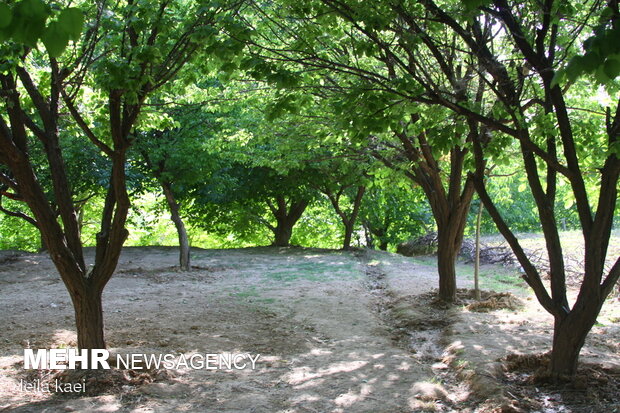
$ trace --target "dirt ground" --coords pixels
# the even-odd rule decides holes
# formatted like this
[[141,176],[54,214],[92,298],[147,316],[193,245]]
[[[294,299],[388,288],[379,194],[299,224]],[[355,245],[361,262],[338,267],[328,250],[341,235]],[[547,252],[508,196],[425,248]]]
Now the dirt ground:
[[108,348],[115,354],[144,353],[152,354],[241,353],[261,354],[255,369],[233,370],[188,369],[128,372],[98,382],[96,390],[80,397],[17,390],[20,380],[51,380],[55,372],[23,370],[23,348],[60,348],[76,346],[73,312],[68,294],[48,258],[40,254],[3,252],[0,258],[0,410],[16,412],[280,412],[406,412],[413,411],[464,412],[607,412],[620,411],[620,304],[616,299],[608,301],[582,352],[582,378],[568,388],[557,388],[532,381],[533,371],[545,362],[541,354],[549,349],[551,319],[513,275],[499,267],[483,268],[483,287],[513,292],[515,296],[485,296],[506,305],[491,305],[482,313],[470,305],[471,266],[459,265],[460,306],[445,307],[434,301],[432,290],[438,282],[433,258],[413,259],[382,252],[348,252],[295,248],[260,248],[229,250],[193,250],[193,271],[185,273],[176,271],[177,250],[165,247],[125,248],[117,272],[107,286],[103,297]]

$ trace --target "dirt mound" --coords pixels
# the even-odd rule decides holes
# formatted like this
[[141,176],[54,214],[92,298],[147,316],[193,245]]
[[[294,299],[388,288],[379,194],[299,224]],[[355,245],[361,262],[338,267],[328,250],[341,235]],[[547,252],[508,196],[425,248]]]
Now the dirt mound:
[[514,353],[506,356],[504,365],[507,371],[512,372],[530,372],[538,370],[542,368],[548,368],[550,361],[550,353],[532,354],[514,354]]
[[470,311],[481,312],[496,311],[494,310],[506,309],[515,311],[518,310],[524,306],[522,301],[511,293],[505,293],[485,292],[481,292],[482,300],[473,302],[467,305],[466,308]]

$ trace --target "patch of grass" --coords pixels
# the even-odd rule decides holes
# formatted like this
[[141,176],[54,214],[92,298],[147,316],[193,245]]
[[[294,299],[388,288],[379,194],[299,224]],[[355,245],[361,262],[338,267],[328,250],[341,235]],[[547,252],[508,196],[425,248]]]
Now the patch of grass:
[[348,260],[340,262],[302,262],[291,264],[285,267],[266,273],[265,276],[272,280],[282,282],[291,282],[300,279],[317,282],[336,278],[347,277],[355,277],[360,276],[360,272],[357,267],[357,264]]
[[256,287],[251,287],[246,290],[233,293],[229,293],[229,297],[230,296],[241,298],[260,297],[260,293],[256,290]]
[[425,412],[436,412],[441,410],[441,407],[434,401],[416,401],[415,403],[415,407],[416,411]]
[[[525,284],[519,276],[515,274],[503,274],[496,272],[493,271],[489,272],[481,272],[482,287],[486,289],[495,290],[502,290],[506,289],[506,287],[519,289],[524,291],[527,290]],[[473,270],[472,272],[472,278],[473,276]]]
[[[527,293],[529,290],[527,285],[515,271],[498,266],[491,266],[487,265],[480,268],[480,288],[485,290],[500,291],[509,291],[517,293]],[[461,264],[457,266],[457,272],[459,276],[473,282],[474,272],[473,264]]]

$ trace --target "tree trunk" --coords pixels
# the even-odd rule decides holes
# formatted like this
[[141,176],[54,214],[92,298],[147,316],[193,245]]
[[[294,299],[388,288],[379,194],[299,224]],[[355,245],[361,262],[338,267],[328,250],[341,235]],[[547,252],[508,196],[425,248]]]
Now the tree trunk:
[[475,299],[480,301],[481,297],[480,295],[479,280],[480,256],[480,234],[481,220],[483,209],[483,204],[480,200],[476,221],[475,246],[474,271],[474,283]]
[[72,299],[74,307],[77,330],[78,346],[79,349],[103,349],[106,347],[104,337],[104,325],[102,307],[102,292],[87,284],[81,288],[73,289],[72,295]]
[[439,297],[446,302],[453,302],[456,298],[456,273],[455,269],[456,259],[459,248],[455,246],[454,240],[442,235],[440,230],[438,238],[438,256],[437,256],[439,280]]
[[353,207],[347,219],[346,214],[342,215],[344,226],[345,224],[345,235],[343,243],[343,250],[351,250],[351,244],[352,234],[354,230],[356,221],[361,205],[362,200],[366,190],[366,185],[358,185],[355,197],[353,201]]
[[362,226],[364,230],[365,242],[365,244],[366,248],[371,249],[375,249],[373,234],[372,233],[367,222],[363,222]]
[[276,218],[277,224],[275,228],[270,225],[269,228],[274,234],[275,237],[272,246],[284,247],[289,246],[292,235],[293,228],[302,215],[309,203],[309,200],[290,201],[290,206],[287,206],[286,199],[282,196],[277,196],[276,199],[277,206],[268,201],[269,207],[275,218]]
[[[554,330],[553,345],[551,355],[550,375],[553,381],[565,381],[572,378],[576,372],[577,368],[580,351],[584,344],[586,338],[596,319],[596,313],[592,317],[579,317],[574,312],[562,320],[555,319]],[[594,321],[590,322],[586,318],[592,318]]]
[[[462,241],[467,220],[467,214],[473,193],[468,191],[466,200],[462,201],[458,206],[447,209],[448,213],[444,215],[435,214],[435,220],[437,225],[438,239],[438,253],[437,257],[439,281],[439,298],[447,302],[454,302],[456,299],[456,292],[457,288],[456,279],[456,260],[461,247]],[[436,204],[434,210],[441,210]]]
[[176,200],[172,191],[171,186],[169,183],[162,182],[161,185],[171,214],[171,218],[176,228],[179,241],[180,254],[179,259],[180,269],[183,271],[190,271],[190,249],[188,235],[183,221],[180,215],[180,206]]
[[379,245],[379,249],[383,251],[387,251],[388,246],[388,242],[384,240],[381,240]]
[[351,245],[352,235],[354,228],[354,221],[350,222],[345,225],[345,231],[343,245],[343,250],[349,250],[351,249]]
[[295,222],[291,222],[285,219],[278,222],[277,226],[274,232],[275,237],[273,245],[279,247],[286,247],[290,245],[290,240],[292,236],[292,232]]

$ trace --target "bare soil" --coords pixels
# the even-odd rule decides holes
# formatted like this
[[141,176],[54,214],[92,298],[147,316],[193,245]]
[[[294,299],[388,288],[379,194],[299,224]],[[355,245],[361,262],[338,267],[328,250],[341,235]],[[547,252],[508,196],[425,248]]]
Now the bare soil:
[[[19,412],[83,411],[88,412],[343,412],[476,411],[607,412],[620,411],[619,377],[620,367],[620,302],[609,300],[582,353],[582,373],[574,384],[556,388],[534,380],[551,342],[551,319],[513,276],[500,267],[485,267],[483,284],[505,294],[485,293],[486,305],[472,305],[470,266],[459,266],[460,304],[450,307],[434,300],[433,288],[438,282],[433,258],[413,259],[381,252],[348,252],[295,248],[261,248],[226,250],[193,250],[193,271],[180,273],[175,267],[178,254],[174,247],[125,248],[117,273],[106,288],[103,296],[108,348],[113,353],[181,354],[243,352],[261,355],[255,370],[211,370],[197,369],[84,372],[27,371],[23,369],[23,348],[59,348],[76,346],[73,312],[68,294],[46,255],[4,252],[0,253],[0,410]],[[17,390],[20,380],[86,380],[88,392],[80,397]]]

